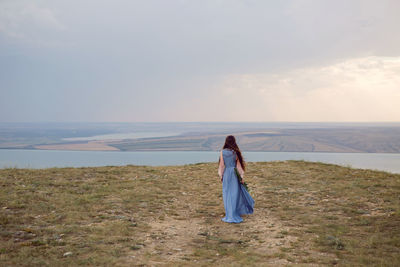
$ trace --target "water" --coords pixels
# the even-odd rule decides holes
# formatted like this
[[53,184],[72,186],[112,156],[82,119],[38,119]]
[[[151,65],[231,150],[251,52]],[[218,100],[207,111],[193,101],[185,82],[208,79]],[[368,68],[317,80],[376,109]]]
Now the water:
[[[209,151],[168,151],[134,152],[108,151],[66,151],[44,150],[20,150],[0,149],[0,168],[10,167],[27,168],[68,167],[103,166],[142,165],[162,166],[165,165],[179,165],[203,162],[217,162],[219,154],[219,152]],[[317,161],[336,164],[358,168],[382,170],[395,173],[400,173],[400,153],[326,153],[304,152],[247,152],[243,152],[246,161],[252,162],[259,161],[305,160],[308,161]]]

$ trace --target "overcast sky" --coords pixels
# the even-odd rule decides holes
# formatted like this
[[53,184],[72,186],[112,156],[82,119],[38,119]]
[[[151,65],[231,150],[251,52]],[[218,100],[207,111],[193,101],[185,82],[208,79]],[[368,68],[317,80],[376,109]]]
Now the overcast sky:
[[135,122],[140,121],[378,121],[400,121],[400,1],[396,0],[292,0],[288,1],[246,0],[192,0],[146,0],[140,1],[124,0],[0,0],[0,122],[89,121]]

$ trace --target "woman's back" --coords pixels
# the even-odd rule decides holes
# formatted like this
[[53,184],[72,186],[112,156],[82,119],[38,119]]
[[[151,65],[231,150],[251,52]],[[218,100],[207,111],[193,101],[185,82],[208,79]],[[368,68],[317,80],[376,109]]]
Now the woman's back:
[[229,149],[223,149],[222,152],[224,162],[225,166],[225,168],[234,167],[236,167],[236,153],[233,151]]

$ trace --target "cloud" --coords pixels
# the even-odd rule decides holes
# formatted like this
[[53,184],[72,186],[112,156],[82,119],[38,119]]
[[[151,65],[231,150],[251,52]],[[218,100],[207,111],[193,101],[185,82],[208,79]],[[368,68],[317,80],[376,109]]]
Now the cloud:
[[2,34],[12,40],[16,40],[32,44],[46,45],[59,44],[60,42],[55,39],[50,38],[52,33],[63,31],[66,29],[66,26],[60,22],[51,8],[40,6],[37,2],[31,1],[21,1],[5,0],[0,2],[0,35]]
[[86,0],[78,2],[47,0],[0,0],[0,108],[0,121],[66,121],[71,120],[94,121],[128,121],[285,120],[391,120],[399,114],[393,103],[398,99],[396,91],[398,81],[394,78],[398,73],[393,62],[400,56],[400,37],[398,33],[400,0],[359,0],[349,1],[289,0],[273,1],[251,0],[211,0],[195,1],[173,0],[166,1],[158,0],[135,1],[127,0]]
[[400,63],[400,57],[372,57],[349,59],[325,66],[309,68],[302,68],[280,73],[252,73],[226,76],[223,82],[216,86],[220,91],[219,97],[232,105],[225,105],[224,112],[231,113],[230,120],[279,121],[398,121],[400,117]]

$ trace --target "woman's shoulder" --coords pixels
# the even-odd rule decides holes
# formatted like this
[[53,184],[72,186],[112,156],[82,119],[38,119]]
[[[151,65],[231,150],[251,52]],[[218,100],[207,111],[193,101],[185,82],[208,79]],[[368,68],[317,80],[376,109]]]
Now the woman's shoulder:
[[234,151],[230,149],[226,148],[222,149],[221,152],[224,153],[224,152],[227,153],[233,153]]

